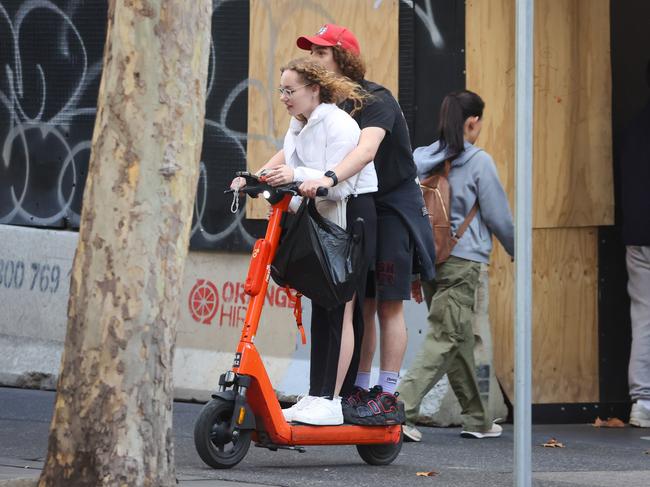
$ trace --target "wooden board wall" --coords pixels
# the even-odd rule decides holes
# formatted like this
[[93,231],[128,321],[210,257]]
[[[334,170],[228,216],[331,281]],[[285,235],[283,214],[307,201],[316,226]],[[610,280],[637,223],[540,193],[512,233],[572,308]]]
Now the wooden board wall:
[[[599,402],[598,380],[597,267],[598,254],[597,243],[597,229],[590,227],[577,228],[534,229],[533,252],[533,372],[532,395],[534,403]],[[499,247],[493,255],[490,273],[490,316],[493,333],[494,357],[497,376],[512,400],[514,385],[513,308],[514,266],[503,249]]]
[[[537,0],[535,4],[534,123],[534,228],[578,227],[613,224],[613,193],[611,115],[611,75],[609,37],[609,0]],[[468,0],[466,11],[466,86],[482,95],[486,103],[486,121],[480,143],[489,142],[506,188],[513,197],[514,167],[514,47],[515,43],[514,0]]]
[[610,225],[614,223],[611,98],[611,74],[609,10],[609,0],[535,0],[535,76],[534,185],[536,189],[534,204],[534,224],[536,228]]
[[515,62],[514,41],[515,34],[514,15],[514,0],[467,0],[466,8],[466,88],[478,93],[486,102],[483,127],[478,144],[491,154],[497,167],[501,181],[509,195],[511,206],[514,198],[514,116],[515,112],[514,93]]
[[[365,0],[251,0],[250,6],[248,120],[247,158],[249,170],[255,171],[280,149],[290,119],[276,94],[275,89],[279,83],[280,67],[291,59],[309,54],[297,48],[296,39],[302,35],[314,35],[324,23],[335,23],[348,27],[358,38],[363,59],[367,62],[367,78],[387,86],[397,97],[398,63],[398,0],[385,0],[381,2]],[[247,205],[247,218],[265,218],[268,206],[262,201]]]
[[[611,160],[609,40],[608,0],[537,0],[535,15],[535,71],[533,268],[533,402],[538,403],[589,402],[598,400],[597,283],[597,232],[593,226],[611,224],[613,204]],[[514,86],[515,0],[468,0],[466,6],[466,85],[486,100],[484,127],[478,143],[494,156],[502,180],[512,203],[514,195]],[[491,270],[491,315],[495,348],[495,369],[509,396],[513,400],[513,266],[499,247],[494,254]]]

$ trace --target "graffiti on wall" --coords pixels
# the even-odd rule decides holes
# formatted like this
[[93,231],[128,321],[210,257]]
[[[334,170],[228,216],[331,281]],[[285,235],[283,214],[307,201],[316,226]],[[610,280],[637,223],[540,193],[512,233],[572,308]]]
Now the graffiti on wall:
[[443,49],[445,46],[445,41],[436,22],[432,4],[432,0],[422,0],[415,2],[412,0],[401,0],[407,7],[414,9],[415,14],[430,37],[432,46],[438,49]]
[[[80,220],[82,197],[90,152],[106,31],[106,0],[24,0],[18,1],[0,0],[0,150],[0,223],[59,228],[77,228]],[[233,172],[246,168],[248,44],[248,1],[214,0],[213,5],[213,36],[211,46],[204,141],[191,242],[194,248],[241,250],[251,246],[260,230],[259,222],[245,222],[243,207],[235,216],[229,212],[229,200],[223,193]]]
[[92,15],[80,8],[80,2],[68,1],[64,7],[45,0],[0,3],[0,156],[0,222],[54,227],[78,225],[82,193],[89,155],[97,92],[101,70],[101,52],[105,35],[105,5],[102,13]]
[[223,193],[230,183],[236,171],[246,170],[246,146],[248,137],[260,137],[260,134],[250,134],[248,130],[249,42],[249,0],[213,0],[212,39],[202,159],[192,228],[191,247],[195,249],[249,250],[265,229],[265,222],[246,219],[245,200],[241,201],[238,211],[234,214],[230,211],[232,196]]
[[414,109],[411,138],[413,147],[429,145],[437,138],[438,126],[438,113],[442,100],[447,93],[465,88],[465,0],[414,0],[413,2],[415,19],[414,28],[414,43],[415,47],[413,56],[414,74],[412,80],[414,95]]

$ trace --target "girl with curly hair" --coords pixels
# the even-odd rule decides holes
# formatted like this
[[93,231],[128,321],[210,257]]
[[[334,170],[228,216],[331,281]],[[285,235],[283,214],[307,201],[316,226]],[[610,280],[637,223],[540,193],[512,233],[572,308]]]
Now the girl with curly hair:
[[[347,99],[353,113],[361,109],[368,96],[360,86],[348,78],[335,74],[313,60],[304,58],[291,61],[281,68],[280,87],[280,100],[292,117],[284,139],[281,161],[270,161],[261,169],[267,182],[273,186],[322,177],[358,145],[360,134],[359,126],[347,112],[336,106]],[[343,417],[340,392],[352,360],[356,335],[360,337],[362,325],[362,302],[356,297],[364,294],[358,291],[356,296],[343,306],[328,310],[312,301],[311,338],[311,362],[309,395],[305,396],[295,405],[282,411],[286,420],[316,425],[335,425],[343,423]],[[372,255],[376,229],[376,212],[372,195],[377,189],[377,176],[372,162],[352,177],[331,189],[325,198],[317,198],[316,205],[321,214],[343,227],[347,221],[363,218],[368,266]],[[232,185],[240,185],[243,181],[235,180]],[[365,268],[359,275],[365,279]],[[295,210],[297,202],[291,202]],[[359,330],[355,333],[355,321]]]

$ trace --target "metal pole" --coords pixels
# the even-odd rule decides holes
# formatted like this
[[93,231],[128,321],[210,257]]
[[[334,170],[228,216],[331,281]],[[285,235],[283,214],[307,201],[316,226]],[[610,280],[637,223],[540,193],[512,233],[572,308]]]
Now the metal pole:
[[514,474],[516,487],[531,487],[531,389],[532,375],[531,370],[532,314],[532,210],[533,98],[533,72],[534,0],[516,0],[516,48],[515,65],[516,69],[515,146],[515,321],[514,334],[515,356],[514,456]]

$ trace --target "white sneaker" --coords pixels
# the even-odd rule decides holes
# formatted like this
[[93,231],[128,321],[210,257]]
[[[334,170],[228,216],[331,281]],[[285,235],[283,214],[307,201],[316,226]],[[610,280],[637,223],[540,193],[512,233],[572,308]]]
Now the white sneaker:
[[342,411],[341,398],[329,399],[321,397],[316,397],[305,406],[296,411],[293,417],[293,421],[311,425],[338,425],[343,424],[343,415]]
[[404,424],[402,427],[402,431],[405,441],[420,442],[422,438],[422,434],[415,426]]
[[466,438],[480,439],[487,438],[492,438],[501,436],[502,432],[502,428],[499,424],[493,424],[490,430],[483,432],[473,431],[469,431],[463,430],[461,433],[461,437]]
[[631,409],[629,423],[630,425],[638,427],[649,428],[650,426],[650,410],[637,402],[633,404]]
[[313,400],[318,398],[315,396],[310,396],[308,395],[301,398],[292,406],[288,408],[282,409],[283,416],[284,414],[285,421],[290,422],[294,421],[294,417],[297,411],[303,408],[313,401]]

